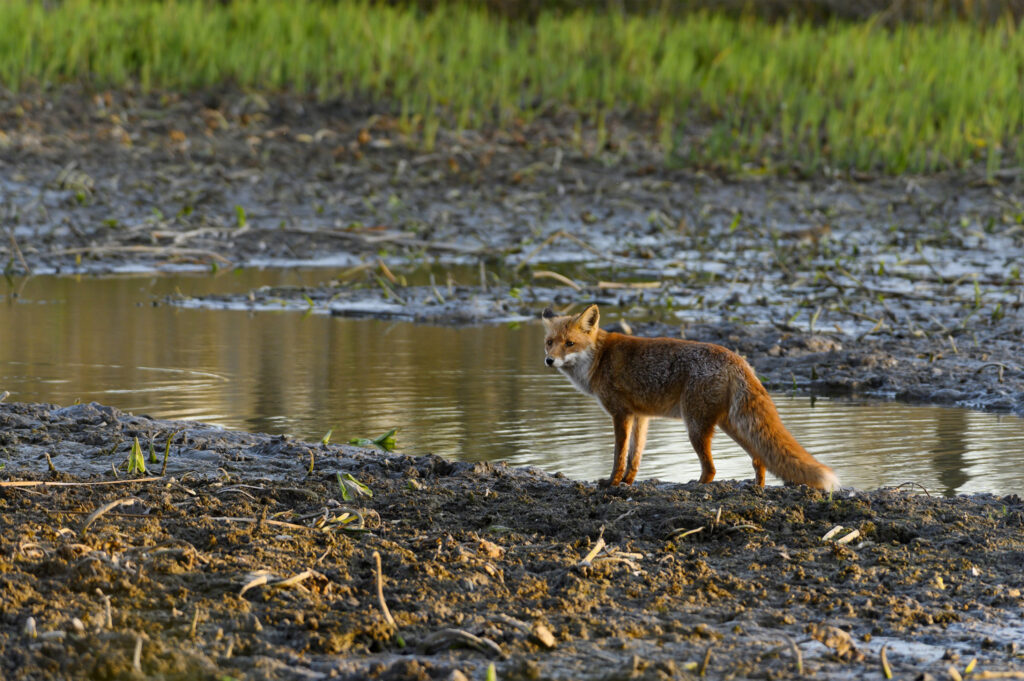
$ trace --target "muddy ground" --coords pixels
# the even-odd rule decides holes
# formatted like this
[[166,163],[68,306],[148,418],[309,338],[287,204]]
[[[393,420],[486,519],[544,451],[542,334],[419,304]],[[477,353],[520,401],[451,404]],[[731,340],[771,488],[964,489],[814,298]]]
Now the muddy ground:
[[[483,679],[492,663],[499,679],[846,678],[883,678],[883,655],[895,678],[945,678],[971,670],[971,678],[1024,678],[1024,572],[1024,504],[1018,496],[931,497],[911,488],[825,494],[804,488],[755,488],[748,482],[669,484],[653,481],[613,490],[536,471],[297,441],[127,415],[109,407],[0,404],[0,450],[7,480],[0,489],[0,594],[0,675],[8,679],[71,678],[124,679]],[[123,467],[135,436],[145,452],[153,441],[158,461],[135,483]],[[167,472],[159,476],[168,439]]]
[[[746,175],[726,177],[709,168],[669,164],[645,121],[615,121],[603,147],[591,132],[555,117],[497,132],[439,133],[436,148],[426,152],[417,133],[375,108],[228,92],[193,95],[88,94],[66,87],[41,95],[0,95],[0,215],[8,232],[0,251],[12,281],[26,272],[121,271],[125,269],[319,264],[339,268],[336,285],[308,290],[258,290],[242,296],[170,301],[176,304],[309,309],[336,314],[387,316],[443,323],[486,322],[531,317],[546,305],[596,301],[615,308],[605,321],[628,320],[639,333],[664,333],[723,343],[747,355],[770,386],[826,394],[860,394],[1024,413],[1024,368],[1018,351],[1024,332],[1024,179],[1012,168],[987,177],[980,170],[933,177],[875,177],[832,171],[805,179],[796,165],[768,175],[755,166]],[[436,273],[433,282],[413,274],[429,265]]]
[[[532,470],[465,464],[150,420],[103,407],[0,404],[0,505],[0,662],[3,678],[482,679],[492,662],[499,678],[849,678],[882,678],[882,647],[897,678],[965,674],[974,657],[973,678],[1024,678],[1022,614],[1024,506],[1018,497],[933,498],[909,489],[835,493],[734,483],[671,485],[652,481],[613,491]],[[309,264],[339,268],[337,283],[316,289],[259,290],[243,296],[167,300],[178,305],[312,308],[315,312],[399,317],[439,323],[496,322],[533,317],[544,305],[601,302],[607,323],[627,322],[636,334],[679,334],[722,343],[747,355],[769,387],[832,394],[868,394],[1024,413],[1024,374],[1019,349],[1024,330],[1024,182],[1016,171],[910,178],[872,177],[833,171],[807,178],[799,167],[725,177],[712,168],[673,169],[643,122],[613,122],[608,145],[558,117],[494,133],[441,133],[433,150],[375,109],[226,92],[192,96],[83,93],[66,87],[35,96],[0,94],[0,252],[11,291],[25,274]],[[171,440],[166,475],[130,483],[123,465],[135,435],[160,458]],[[383,596],[395,621],[390,624],[379,606],[374,552],[380,553]],[[62,483],[15,487],[17,480]]]

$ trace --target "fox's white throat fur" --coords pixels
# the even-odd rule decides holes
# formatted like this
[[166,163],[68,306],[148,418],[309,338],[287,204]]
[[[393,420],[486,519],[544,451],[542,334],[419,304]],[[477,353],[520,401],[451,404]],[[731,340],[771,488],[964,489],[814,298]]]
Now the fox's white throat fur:
[[574,387],[586,395],[593,395],[590,386],[590,371],[593,359],[593,349],[568,354],[562,358],[555,358],[553,365],[569,378]]

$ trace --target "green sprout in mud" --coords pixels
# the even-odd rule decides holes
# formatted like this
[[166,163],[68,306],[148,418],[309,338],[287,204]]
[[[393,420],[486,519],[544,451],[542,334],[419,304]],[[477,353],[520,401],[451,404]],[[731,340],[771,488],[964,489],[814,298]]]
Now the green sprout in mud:
[[165,475],[171,446],[173,439],[182,431],[178,430],[180,431],[176,431],[169,436],[166,443],[160,475],[162,476]]
[[127,461],[127,470],[128,474],[138,474],[142,475],[146,473],[146,465],[141,446],[137,437],[135,437]]
[[328,445],[334,429],[331,429],[322,437],[320,441],[322,445]]
[[392,451],[396,445],[395,434],[398,428],[393,428],[375,439],[361,438],[356,437],[349,440],[349,445],[362,446],[375,446],[388,451]]
[[240,229],[247,227],[247,218],[245,208],[239,204],[236,204],[235,207],[236,219],[237,227]]
[[349,473],[343,474],[337,472],[336,477],[343,500],[348,501],[352,500],[353,495],[358,496],[373,497],[372,491],[366,484],[359,481]]

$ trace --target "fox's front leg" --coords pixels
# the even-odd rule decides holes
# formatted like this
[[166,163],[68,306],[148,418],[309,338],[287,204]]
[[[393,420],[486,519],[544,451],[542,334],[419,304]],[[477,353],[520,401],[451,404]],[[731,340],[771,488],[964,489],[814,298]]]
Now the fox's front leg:
[[615,436],[615,447],[613,472],[608,480],[608,486],[615,486],[622,482],[626,469],[635,417],[631,414],[618,414],[613,416],[613,420]]
[[636,416],[634,423],[632,435],[632,443],[629,456],[627,469],[623,481],[626,484],[632,484],[637,474],[645,445],[649,418],[645,416]]

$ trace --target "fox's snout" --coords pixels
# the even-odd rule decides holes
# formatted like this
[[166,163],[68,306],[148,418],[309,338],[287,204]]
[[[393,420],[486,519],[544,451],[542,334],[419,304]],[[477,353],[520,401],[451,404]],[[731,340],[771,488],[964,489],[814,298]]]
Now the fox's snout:
[[550,367],[555,365],[554,364],[555,362],[554,358],[550,357],[546,357],[545,360],[545,364]]

